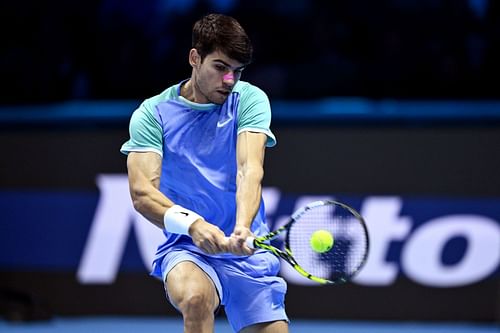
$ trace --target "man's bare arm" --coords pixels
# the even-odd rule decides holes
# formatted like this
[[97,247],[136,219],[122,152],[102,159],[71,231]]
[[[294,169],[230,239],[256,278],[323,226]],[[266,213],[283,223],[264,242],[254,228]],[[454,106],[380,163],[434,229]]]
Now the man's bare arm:
[[[250,228],[251,224],[259,209],[261,199],[262,187],[261,183],[264,175],[263,163],[264,164],[265,145],[267,138],[266,134],[246,131],[238,135],[237,150],[237,163],[238,167],[237,178],[237,191],[236,196],[237,208],[236,223],[233,235],[237,238],[237,242],[241,247],[248,236],[251,236]],[[252,253],[249,249],[242,247],[241,252],[245,254]]]
[[[138,153],[132,152],[128,156],[127,163],[130,191],[134,207],[141,214],[158,227],[164,229],[165,227],[164,220],[165,212],[170,208],[176,204],[159,191],[159,187],[162,161],[161,156],[152,152],[142,152]],[[189,235],[192,237],[193,241],[199,248],[208,253],[214,253],[227,252],[227,242],[222,231],[216,226],[201,218],[193,222],[189,228]]]
[[159,187],[161,171],[161,165],[162,161],[161,156],[156,153],[150,152],[132,152],[128,154],[127,162],[128,174],[130,191],[134,207],[141,214],[154,224],[160,228],[164,228],[163,218],[166,210],[175,204],[159,191]]

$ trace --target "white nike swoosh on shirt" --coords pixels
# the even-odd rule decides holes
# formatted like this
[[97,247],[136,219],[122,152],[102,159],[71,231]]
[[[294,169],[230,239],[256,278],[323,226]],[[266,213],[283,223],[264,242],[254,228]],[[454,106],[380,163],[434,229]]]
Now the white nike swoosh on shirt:
[[222,127],[229,123],[232,119],[233,118],[229,118],[222,122],[221,121],[217,122],[217,127]]

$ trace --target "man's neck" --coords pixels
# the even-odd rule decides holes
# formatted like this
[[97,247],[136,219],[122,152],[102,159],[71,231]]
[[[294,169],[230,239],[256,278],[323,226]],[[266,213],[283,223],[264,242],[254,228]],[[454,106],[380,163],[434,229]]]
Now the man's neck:
[[195,102],[194,93],[194,91],[192,85],[192,79],[189,79],[189,80],[182,84],[180,91],[180,95],[188,100]]

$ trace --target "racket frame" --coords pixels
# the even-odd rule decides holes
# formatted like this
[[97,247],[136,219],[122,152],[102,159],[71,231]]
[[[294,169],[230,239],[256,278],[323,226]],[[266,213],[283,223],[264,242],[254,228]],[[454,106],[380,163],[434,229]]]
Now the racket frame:
[[[341,202],[333,200],[318,200],[310,203],[294,212],[289,219],[284,225],[272,232],[260,237],[249,237],[246,242],[249,248],[258,248],[266,250],[289,263],[298,273],[307,278],[321,284],[341,284],[347,282],[359,272],[365,264],[368,256],[369,248],[369,236],[365,221],[361,215],[353,208]],[[268,243],[272,240],[276,238],[281,234],[288,231],[293,224],[297,221],[308,211],[314,208],[326,205],[337,205],[349,211],[358,221],[362,226],[366,239],[365,249],[363,259],[354,272],[348,276],[333,280],[318,277],[311,274],[304,270],[297,262],[293,256],[292,252],[288,246],[288,232],[285,239],[284,250],[279,249]]]

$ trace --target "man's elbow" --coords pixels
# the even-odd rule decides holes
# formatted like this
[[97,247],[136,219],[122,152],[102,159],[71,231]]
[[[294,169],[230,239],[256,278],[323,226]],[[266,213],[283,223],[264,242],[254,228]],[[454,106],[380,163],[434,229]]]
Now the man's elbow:
[[139,187],[137,186],[135,187],[131,186],[130,191],[133,206],[135,210],[141,213],[145,208],[147,200],[147,193],[144,188]]
[[255,172],[255,176],[256,180],[260,183],[262,182],[264,175],[264,170],[260,165]]
[[244,169],[243,176],[245,178],[251,179],[255,182],[260,184],[264,176],[264,170],[261,165],[257,165],[255,166],[249,167]]

